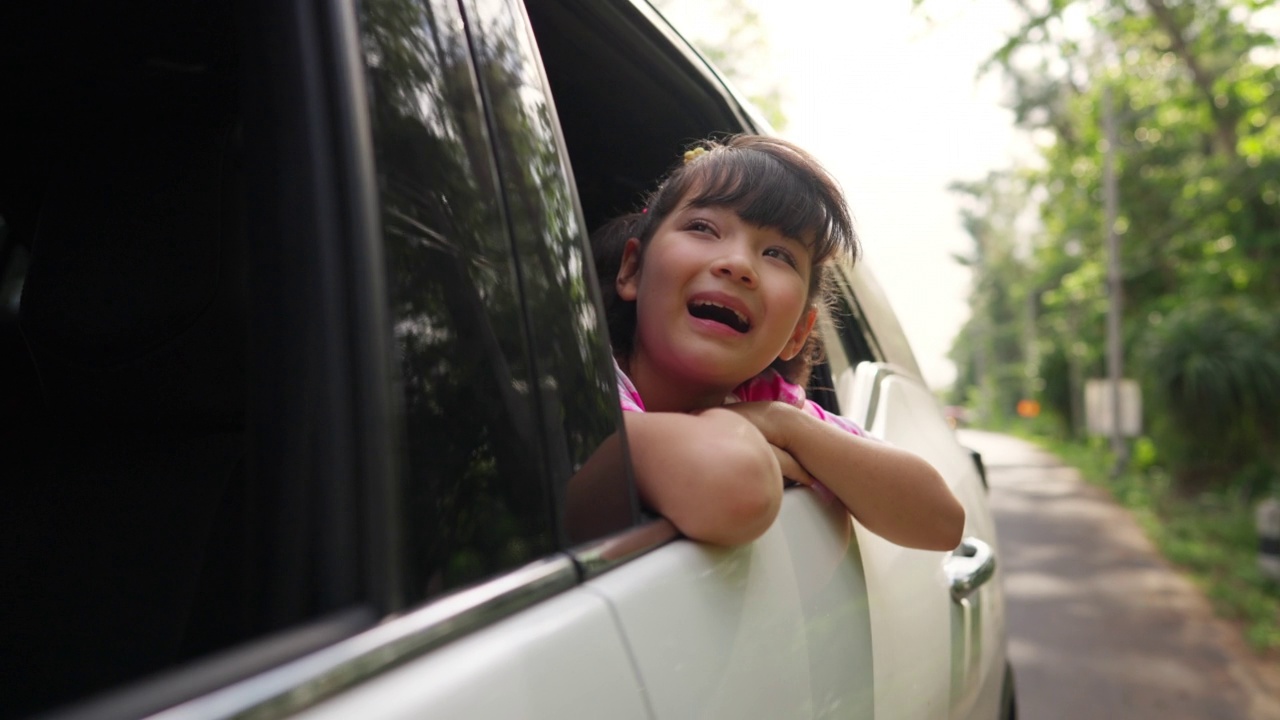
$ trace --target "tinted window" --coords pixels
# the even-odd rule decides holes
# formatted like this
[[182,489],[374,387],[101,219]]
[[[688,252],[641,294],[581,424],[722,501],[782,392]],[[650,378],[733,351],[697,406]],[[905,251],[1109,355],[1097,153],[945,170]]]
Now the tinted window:
[[388,288],[403,404],[405,463],[399,509],[405,542],[401,566],[410,603],[552,552],[556,542],[533,390],[535,383],[520,303],[519,283],[464,25],[455,2],[371,0],[361,7],[387,268]]
[[28,259],[26,249],[17,245],[2,216],[0,216],[0,317],[9,318],[16,317],[21,293],[22,281],[25,274]]
[[[495,133],[499,176],[508,204],[508,217],[516,250],[533,350],[538,404],[547,434],[546,455],[567,542],[583,541],[629,525],[634,518],[632,494],[618,454],[604,444],[620,423],[615,381],[605,331],[597,307],[594,278],[588,275],[587,245],[553,106],[530,29],[519,4],[508,0],[476,0],[467,4],[480,80]],[[595,454],[591,469],[569,482]]]
[[26,9],[0,17],[0,81],[10,100],[0,120],[0,188],[4,321],[0,323],[0,391],[5,419],[23,434],[6,434],[0,502],[0,573],[4,586],[0,715],[21,715],[100,692],[300,621],[324,611],[308,584],[292,583],[297,603],[282,603],[267,580],[278,556],[313,567],[311,539],[289,526],[291,545],[278,543],[282,525],[270,501],[276,477],[254,462],[251,415],[253,371],[251,273],[245,231],[244,114],[238,84],[239,43],[228,5],[205,4],[176,7]]

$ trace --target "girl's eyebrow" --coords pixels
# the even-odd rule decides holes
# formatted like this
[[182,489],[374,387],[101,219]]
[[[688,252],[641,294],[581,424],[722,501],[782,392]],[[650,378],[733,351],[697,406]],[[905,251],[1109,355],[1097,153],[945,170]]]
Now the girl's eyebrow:
[[[698,204],[691,201],[686,201],[671,213],[672,216],[681,215],[690,211],[708,211],[731,214],[740,221],[752,225],[756,224],[745,219],[737,209],[729,205],[714,203]],[[781,227],[773,225],[756,225],[758,227],[773,229],[783,238],[793,243],[804,250],[811,261],[818,243],[816,233],[810,233],[815,236],[810,241],[800,237],[794,237],[785,233]]]

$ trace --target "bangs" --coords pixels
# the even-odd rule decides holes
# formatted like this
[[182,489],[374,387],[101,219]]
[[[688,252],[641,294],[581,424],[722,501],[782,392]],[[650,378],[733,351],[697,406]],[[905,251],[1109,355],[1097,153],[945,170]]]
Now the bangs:
[[693,162],[661,188],[655,210],[658,217],[663,217],[676,210],[676,204],[683,200],[693,207],[728,207],[748,223],[777,230],[785,236],[801,241],[808,247],[814,264],[819,265],[839,253],[856,256],[856,244],[841,193],[825,173],[803,172],[769,153],[745,148],[722,148]]

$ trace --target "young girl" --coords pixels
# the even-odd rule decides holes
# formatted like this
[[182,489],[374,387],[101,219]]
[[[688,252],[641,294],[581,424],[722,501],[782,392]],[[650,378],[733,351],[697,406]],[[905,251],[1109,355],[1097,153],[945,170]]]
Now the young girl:
[[808,153],[780,139],[739,135],[722,143],[707,142],[691,150],[651,196],[644,211],[615,220],[592,237],[618,369],[619,390],[638,489],[642,500],[693,539],[729,546],[749,541],[766,532],[779,511],[784,478],[833,493],[865,527],[897,544],[924,549],[949,550],[959,544],[965,513],[936,471],[920,457],[867,437],[849,420],[829,414],[805,398],[802,387],[818,348],[811,332],[827,290],[828,267],[840,254],[856,257],[857,243],[847,207],[835,182]]

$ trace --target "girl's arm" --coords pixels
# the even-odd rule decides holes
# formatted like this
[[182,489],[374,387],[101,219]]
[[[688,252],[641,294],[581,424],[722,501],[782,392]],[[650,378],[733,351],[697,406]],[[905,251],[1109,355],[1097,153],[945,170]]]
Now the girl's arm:
[[724,408],[713,408],[696,414],[629,412],[623,413],[637,487],[642,502],[671,521],[682,533],[695,540],[721,545],[737,545],[756,539],[770,527],[780,510],[783,485],[777,457],[762,433],[747,419]]
[[952,550],[960,543],[966,513],[936,470],[922,458],[890,445],[857,436],[782,402],[747,402],[724,407],[751,421],[771,444],[788,454],[814,478],[831,490],[866,528],[894,543],[908,547],[933,550]]

